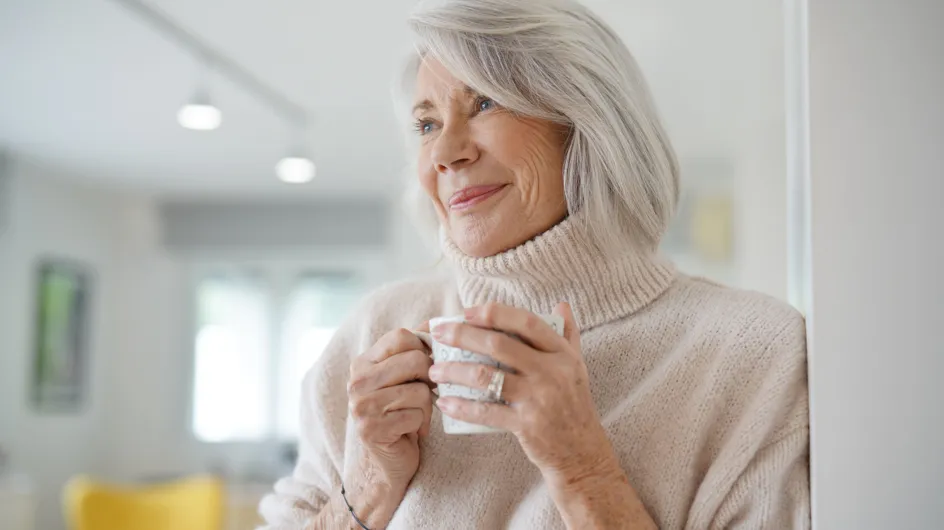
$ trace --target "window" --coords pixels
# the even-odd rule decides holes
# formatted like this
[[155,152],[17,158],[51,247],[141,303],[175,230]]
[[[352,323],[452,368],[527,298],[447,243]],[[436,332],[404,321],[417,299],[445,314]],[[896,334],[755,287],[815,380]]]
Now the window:
[[353,274],[333,273],[305,273],[293,275],[286,281],[275,270],[264,273],[216,273],[203,276],[198,282],[196,290],[196,316],[192,429],[198,439],[208,442],[251,442],[271,439],[292,440],[297,438],[300,393],[303,376],[323,351],[340,324],[365,290]]
[[204,441],[245,440],[258,440],[266,436],[266,380],[259,375],[266,372],[269,349],[268,306],[265,285],[258,279],[234,276],[214,276],[206,279],[199,285],[197,295],[197,330],[195,340],[195,366],[193,428],[196,435]]

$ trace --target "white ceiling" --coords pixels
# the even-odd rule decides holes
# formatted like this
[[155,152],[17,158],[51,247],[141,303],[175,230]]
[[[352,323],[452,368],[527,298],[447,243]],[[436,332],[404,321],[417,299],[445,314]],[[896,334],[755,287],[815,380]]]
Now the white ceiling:
[[[390,87],[395,72],[410,43],[404,20],[415,0],[269,0],[265,2],[235,2],[224,0],[150,0],[178,23],[230,57],[293,100],[310,109],[315,119],[307,140],[318,167],[318,178],[310,185],[290,188],[274,179],[273,165],[288,149],[292,132],[261,102],[221,77],[210,75],[212,98],[223,111],[223,127],[213,132],[191,132],[176,125],[175,110],[191,96],[200,67],[192,56],[113,0],[0,0],[0,146],[66,174],[116,186],[169,195],[343,193],[392,190],[403,166],[398,126],[391,109]],[[765,0],[585,0],[619,31],[643,66],[679,153],[689,157],[735,157],[759,127],[782,121],[782,33],[779,1]]]

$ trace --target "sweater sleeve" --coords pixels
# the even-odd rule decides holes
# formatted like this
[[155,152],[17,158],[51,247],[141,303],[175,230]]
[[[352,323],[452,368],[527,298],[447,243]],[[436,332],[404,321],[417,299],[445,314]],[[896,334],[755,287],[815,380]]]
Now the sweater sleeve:
[[273,492],[265,496],[260,503],[259,512],[266,523],[265,529],[276,530],[302,529],[308,527],[327,502],[334,483],[338,474],[329,450],[325,443],[329,437],[323,430],[324,426],[318,417],[310,388],[310,377],[306,377],[303,395],[298,459],[292,474],[277,481],[274,486]]
[[809,529],[811,525],[809,477],[809,402],[806,375],[806,360],[805,325],[802,317],[791,311],[788,316],[775,319],[782,327],[751,360],[756,377],[738,376],[743,386],[751,389],[741,402],[746,405],[718,459],[718,473],[708,487],[712,500],[706,504],[711,514],[709,529],[757,529],[798,530]]
[[759,451],[748,467],[739,477],[723,501],[712,524],[711,529],[778,529],[809,529],[811,525],[808,455],[808,428],[802,426]]

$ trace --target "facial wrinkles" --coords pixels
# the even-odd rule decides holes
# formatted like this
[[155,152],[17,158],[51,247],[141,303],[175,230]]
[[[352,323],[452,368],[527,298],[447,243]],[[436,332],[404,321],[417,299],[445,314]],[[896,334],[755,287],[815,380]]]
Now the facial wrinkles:
[[533,132],[522,147],[523,155],[521,161],[526,173],[524,177],[528,184],[522,189],[526,190],[525,201],[532,215],[543,213],[543,210],[560,206],[547,200],[546,179],[558,178],[558,176],[547,174],[555,170],[555,164],[550,160],[546,159],[548,153],[553,153],[556,147],[546,133],[542,134],[533,124],[528,123],[528,128]]
[[534,212],[539,208],[539,204],[542,185],[541,181],[539,160],[540,152],[535,141],[527,141],[522,147],[522,156],[520,161],[523,171],[519,170],[518,180],[520,181],[519,185],[522,191],[523,203],[527,217],[532,217]]
[[[440,64],[432,63],[426,71],[417,100],[429,100],[431,108],[416,112],[414,117],[420,120],[430,120],[435,126],[424,136],[420,156],[422,170],[420,177],[425,189],[431,196],[442,222],[462,248],[476,255],[487,255],[510,247],[551,226],[566,214],[566,201],[563,196],[561,168],[565,139],[553,123],[522,116],[500,106],[482,110],[478,108],[479,96],[443,71]],[[486,205],[463,211],[452,211],[447,202],[455,192],[466,185],[505,184],[510,185],[504,196]],[[446,165],[448,169],[442,172],[438,164]]]

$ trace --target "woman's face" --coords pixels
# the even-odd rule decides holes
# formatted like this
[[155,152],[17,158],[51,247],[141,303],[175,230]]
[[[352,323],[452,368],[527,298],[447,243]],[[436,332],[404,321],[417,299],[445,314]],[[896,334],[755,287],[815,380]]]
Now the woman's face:
[[418,176],[423,187],[433,202],[441,222],[456,245],[467,255],[478,257],[490,256],[519,245],[546,230],[564,218],[567,212],[564,193],[562,172],[567,133],[564,127],[547,121],[515,116],[484,95],[476,93],[454,77],[438,61],[426,58],[418,70],[413,113],[421,145],[418,157]]

